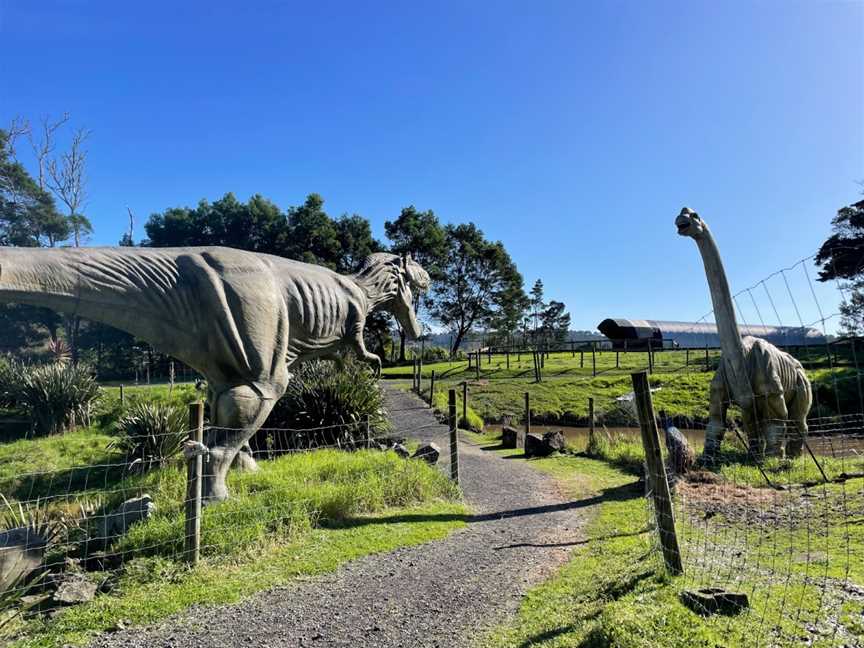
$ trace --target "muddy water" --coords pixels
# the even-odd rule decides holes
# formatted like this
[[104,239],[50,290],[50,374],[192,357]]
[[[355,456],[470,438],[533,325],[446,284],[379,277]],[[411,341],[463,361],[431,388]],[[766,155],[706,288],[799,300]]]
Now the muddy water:
[[[814,453],[827,456],[835,456],[864,455],[864,430],[849,435],[837,436],[821,436],[811,435],[807,440]],[[541,434],[551,430],[562,430],[570,443],[578,449],[584,448],[587,444],[588,428],[556,425],[531,425],[531,432]],[[610,427],[606,428],[598,427],[597,432],[604,435],[607,431],[614,438],[622,437],[636,441],[641,441],[639,428],[621,427]],[[680,429],[696,452],[700,451],[704,444],[704,429]],[[501,425],[489,425],[486,429],[495,434],[500,433]],[[728,432],[726,437],[734,436],[734,432]]]

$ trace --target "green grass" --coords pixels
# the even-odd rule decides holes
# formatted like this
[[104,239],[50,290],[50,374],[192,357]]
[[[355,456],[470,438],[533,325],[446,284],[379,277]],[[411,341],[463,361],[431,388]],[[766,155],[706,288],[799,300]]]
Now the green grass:
[[[840,518],[807,522],[806,518],[768,535],[746,520],[726,520],[722,514],[712,519],[710,534],[700,516],[688,518],[693,508],[678,506],[678,528],[685,554],[685,576],[672,578],[664,576],[652,532],[644,532],[651,519],[633,474],[606,461],[579,456],[564,455],[530,461],[531,465],[556,477],[563,491],[573,499],[598,498],[598,503],[586,510],[591,517],[587,530],[588,542],[574,546],[571,560],[556,576],[528,592],[515,619],[496,629],[478,643],[486,648],[539,646],[548,647],[578,646],[587,648],[714,647],[748,645],[759,632],[763,643],[781,646],[801,645],[799,637],[808,637],[814,646],[854,645],[864,637],[861,601],[834,602],[848,631],[859,635],[807,635],[802,623],[825,617],[820,586],[825,578],[864,584],[864,528],[853,515],[845,525]],[[750,594],[751,610],[736,617],[699,617],[679,601],[680,591],[708,585],[724,586]],[[827,495],[837,497],[846,488],[848,505],[864,511],[860,483],[847,486],[833,485],[823,488]],[[699,564],[699,551],[710,553],[708,564]],[[490,435],[474,439],[494,443]],[[519,451],[498,451],[512,455]],[[800,608],[801,621],[795,621]]]
[[[394,453],[321,451],[284,456],[262,464],[257,473],[233,473],[228,477],[232,500],[205,508],[202,523],[202,565],[190,571],[179,559],[184,534],[182,504],[186,478],[179,466],[160,469],[139,477],[130,477],[115,485],[113,500],[146,492],[153,496],[158,512],[110,546],[109,551],[125,556],[116,593],[98,596],[94,601],[65,610],[51,621],[31,620],[12,628],[22,637],[14,645],[24,648],[84,644],[93,633],[113,628],[117,623],[150,623],[197,603],[231,603],[260,590],[284,583],[299,574],[312,574],[333,569],[343,562],[367,554],[440,538],[461,525],[465,511],[456,487],[438,471],[423,462],[400,460]],[[405,511],[432,514],[427,522],[399,522],[395,514]]]
[[[479,380],[466,361],[432,363],[423,365],[423,386],[427,389],[432,370],[436,371],[436,389],[456,388],[464,380],[470,384],[470,406],[488,423],[499,422],[508,417],[521,421],[524,410],[524,392],[530,392],[532,418],[538,422],[584,424],[588,413],[588,397],[594,397],[596,413],[614,424],[622,423],[615,398],[633,391],[630,373],[648,368],[647,354],[643,352],[619,353],[617,369],[615,352],[605,351],[596,355],[597,375],[593,375],[589,353],[585,354],[584,366],[580,367],[579,354],[574,357],[568,352],[550,354],[542,373],[543,381],[535,384],[531,356],[524,353],[520,364],[512,353],[509,371],[503,356],[494,356],[490,365],[482,358]],[[664,409],[671,415],[704,422],[708,417],[709,385],[719,358],[719,352],[711,351],[706,372],[704,353],[692,350],[688,367],[684,351],[665,351],[655,353],[654,371],[651,375],[652,387],[661,387],[653,396],[656,410]],[[813,383],[818,403],[813,410],[813,416],[830,416],[836,413],[838,401],[842,412],[859,412],[864,404],[859,400],[855,369],[841,356],[841,364],[832,369],[825,366],[828,361],[824,354],[812,349],[800,353]],[[383,369],[384,378],[411,380],[412,366],[398,366]]]

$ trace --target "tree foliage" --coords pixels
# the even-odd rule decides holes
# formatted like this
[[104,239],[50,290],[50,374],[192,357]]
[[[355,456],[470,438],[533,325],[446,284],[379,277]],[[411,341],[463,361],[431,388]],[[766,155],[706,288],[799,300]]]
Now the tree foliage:
[[443,325],[454,331],[453,354],[458,350],[466,334],[476,326],[488,326],[503,314],[515,300],[524,298],[523,281],[515,265],[501,242],[491,242],[485,239],[482,231],[473,223],[445,226],[445,251],[440,272],[447,280],[434,282],[428,301],[431,313]]
[[822,245],[814,260],[821,268],[818,279],[824,282],[834,280],[840,280],[847,295],[840,306],[842,332],[852,335],[864,334],[864,200],[839,209],[832,221],[832,233]]

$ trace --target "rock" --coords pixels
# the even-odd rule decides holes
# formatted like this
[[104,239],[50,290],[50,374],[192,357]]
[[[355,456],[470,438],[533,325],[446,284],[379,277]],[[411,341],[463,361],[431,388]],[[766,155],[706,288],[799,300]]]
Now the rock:
[[145,494],[140,497],[129,499],[112,512],[102,518],[99,530],[100,539],[106,542],[115,537],[125,534],[132,525],[140,521],[149,518],[156,509],[149,494]]
[[736,615],[750,605],[747,595],[743,593],[731,592],[718,588],[705,588],[695,591],[683,591],[680,595],[682,603],[696,613],[705,616],[712,614]]
[[434,443],[429,443],[418,448],[415,452],[412,458],[422,459],[431,464],[436,464],[440,456],[440,448]]
[[514,449],[518,447],[519,432],[516,428],[509,426],[503,426],[501,434],[501,444],[503,448]]
[[19,527],[0,532],[0,593],[17,586],[41,566],[47,542],[29,527]]
[[57,589],[52,596],[52,601],[57,603],[66,604],[74,604],[88,602],[94,598],[98,588],[97,584],[87,578],[84,574],[76,573],[65,574]]
[[548,454],[555,452],[564,452],[566,447],[564,434],[562,430],[556,430],[554,431],[549,431],[543,435],[543,442],[548,450]]
[[399,456],[407,459],[410,455],[409,451],[403,444],[399,443],[395,443],[390,449],[396,453]]
[[531,457],[546,456],[546,452],[542,437],[533,433],[528,433],[525,438],[525,457]]

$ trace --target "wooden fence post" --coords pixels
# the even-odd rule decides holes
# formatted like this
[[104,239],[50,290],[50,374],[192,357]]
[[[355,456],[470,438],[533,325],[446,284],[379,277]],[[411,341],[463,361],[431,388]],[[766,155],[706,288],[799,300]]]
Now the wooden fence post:
[[462,381],[462,417],[463,425],[467,426],[468,417],[467,416],[468,390],[468,385],[467,381]]
[[527,441],[527,437],[531,430],[530,400],[530,394],[526,391],[524,394],[525,411],[524,416],[524,434],[521,440],[521,446],[517,437],[517,448],[520,447],[524,448]]
[[458,450],[458,438],[456,414],[456,393],[455,389],[450,389],[448,395],[448,417],[450,433],[450,459],[451,477],[458,485],[459,479]]
[[125,404],[125,398],[124,385],[121,384],[119,388],[119,393],[121,409]]
[[509,370],[510,368],[510,354],[509,350],[507,351],[506,352],[506,369]]
[[434,393],[435,387],[436,373],[434,369],[431,372],[430,389],[429,406],[434,408]]
[[686,348],[685,351],[685,367],[688,368],[689,368],[689,348]]
[[479,381],[480,379],[480,371],[481,353],[479,349],[476,353],[475,376],[476,380]]
[[[185,557],[187,562],[193,565],[198,563],[200,556],[200,542],[201,520],[203,459],[202,455],[198,454],[188,460],[187,471],[187,483],[185,507]],[[189,404],[189,416],[190,440],[203,444],[204,406],[201,401]]]
[[588,402],[589,434],[588,447],[590,448],[594,447],[595,441],[595,422],[594,399],[593,397],[589,397]]
[[422,374],[423,360],[421,355],[418,359],[418,370],[417,387],[417,391],[418,395],[420,395],[422,400]]
[[365,415],[365,435],[366,447],[367,449],[371,448],[371,418],[369,414]]
[[653,358],[652,341],[649,337],[648,342],[648,374],[653,373]]
[[616,369],[620,368],[619,353],[619,352],[617,349],[615,353],[616,363]]
[[582,349],[580,349],[580,368],[584,368],[584,350]]
[[705,372],[710,371],[709,362],[709,351],[708,346],[706,343],[705,352]]
[[666,569],[673,575],[683,574],[683,566],[676,532],[670,492],[660,447],[660,442],[647,373],[643,371],[631,374],[646,461],[648,485],[653,499],[657,528],[659,533]]
[[592,345],[592,376],[596,376],[597,373],[596,368],[596,343],[595,341]]

